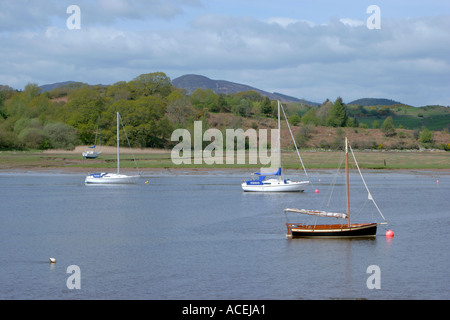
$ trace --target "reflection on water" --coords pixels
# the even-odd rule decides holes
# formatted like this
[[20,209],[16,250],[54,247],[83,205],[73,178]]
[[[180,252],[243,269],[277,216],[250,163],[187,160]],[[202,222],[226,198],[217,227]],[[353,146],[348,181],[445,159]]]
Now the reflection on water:
[[[242,173],[226,172],[222,174],[150,175],[143,177],[138,185],[118,186],[84,186],[84,174],[0,174],[1,219],[0,230],[1,299],[297,299],[450,299],[450,288],[447,274],[450,264],[448,251],[450,218],[448,214],[448,195],[450,191],[450,175],[443,173],[369,172],[365,177],[373,195],[389,223],[388,227],[380,226],[376,239],[286,239],[286,222],[309,222],[310,217],[284,215],[283,208],[325,209],[328,202],[331,210],[345,210],[345,200],[338,200],[345,192],[344,187],[338,180],[331,201],[329,183],[335,179],[331,172],[323,171],[311,175],[312,186],[303,193],[243,193],[240,186]],[[381,219],[367,201],[367,194],[360,183],[355,182],[351,188],[352,220]],[[81,270],[81,290],[68,290],[66,268],[76,264]],[[381,289],[368,289],[366,285],[369,265],[378,265],[381,271]],[[387,228],[395,230],[394,239],[383,236]],[[48,264],[49,257],[55,257],[58,263]]]

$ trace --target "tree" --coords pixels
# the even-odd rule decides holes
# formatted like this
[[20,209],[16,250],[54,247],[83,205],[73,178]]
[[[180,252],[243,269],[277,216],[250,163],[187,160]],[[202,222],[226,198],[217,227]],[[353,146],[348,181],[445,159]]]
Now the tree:
[[205,89],[198,88],[192,93],[190,97],[190,101],[194,107],[201,110],[201,109],[205,108],[212,112],[218,112],[219,110],[218,102],[219,98],[218,96],[213,90],[209,89],[203,90]]
[[379,128],[380,124],[379,126],[379,121],[378,120],[374,120],[372,124],[372,128],[375,129]]
[[317,115],[316,110],[316,108],[312,107],[301,117],[301,120],[303,124],[309,124],[318,125],[320,124],[320,120]]
[[420,139],[422,143],[429,143],[433,142],[433,133],[429,129],[425,127],[420,133]]
[[86,124],[96,128],[98,117],[105,108],[106,100],[99,91],[91,87],[86,86],[75,90],[70,93],[68,98],[69,100],[59,111],[59,120],[68,124],[76,128],[81,124]]
[[8,86],[4,85],[0,85],[0,117],[4,118],[5,120],[7,117],[6,110],[4,110],[4,101],[5,101],[11,98],[15,92],[14,89]]
[[390,117],[390,116],[386,118],[381,127],[382,132],[384,133],[386,137],[390,137],[396,135],[395,126],[392,117]]
[[301,120],[301,118],[297,115],[295,114],[291,116],[288,121],[289,121],[290,125],[294,126],[298,124]]
[[29,101],[36,97],[41,93],[41,89],[37,84],[33,83],[28,83],[25,87],[23,93],[28,100]]
[[32,127],[28,127],[21,131],[19,135],[19,139],[23,146],[27,148],[37,149],[41,147],[45,139],[45,135],[43,130],[40,128]]
[[115,100],[126,100],[130,99],[131,95],[130,87],[127,82],[123,81],[120,81],[110,86],[109,85],[106,91],[106,96],[111,97]]
[[328,126],[335,127],[345,127],[348,116],[347,111],[343,103],[342,97],[338,97],[333,105],[330,109],[329,111],[329,115],[326,121],[326,125]]
[[133,99],[141,96],[149,96],[158,93],[163,97],[167,97],[172,91],[172,86],[170,78],[162,72],[156,72],[154,73],[142,74],[130,81],[129,84],[134,94]]
[[272,110],[273,111],[270,99],[266,96],[263,101],[261,105],[261,113],[268,115],[272,114]]
[[229,107],[226,99],[225,94],[221,93],[218,96],[217,105],[219,109],[220,112],[229,112]]
[[44,129],[45,136],[49,143],[48,147],[51,148],[73,150],[79,142],[75,128],[63,123],[59,122],[57,123],[47,124]]
[[186,126],[190,117],[195,113],[190,103],[188,97],[182,96],[177,99],[171,100],[168,104],[166,109],[168,118],[174,125],[179,126]]
[[245,99],[241,99],[239,103],[235,105],[232,106],[232,110],[234,114],[242,116],[247,117],[250,115],[252,108],[252,104],[249,100]]

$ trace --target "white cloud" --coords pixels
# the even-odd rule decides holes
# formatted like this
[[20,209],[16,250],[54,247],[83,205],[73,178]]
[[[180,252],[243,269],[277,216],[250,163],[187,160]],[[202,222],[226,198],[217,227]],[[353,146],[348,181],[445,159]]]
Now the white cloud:
[[309,27],[313,27],[316,25],[313,22],[305,20],[300,20],[287,17],[272,17],[266,20],[266,22],[270,24],[277,24],[285,28],[289,26],[290,25],[297,23],[306,23]]
[[361,20],[356,20],[349,18],[343,18],[339,20],[339,21],[345,25],[352,27],[357,27],[366,25],[366,22]]
[[[0,8],[13,15],[9,20],[20,21],[19,17],[28,17],[28,22],[22,26],[17,22],[0,33],[2,70],[0,82],[21,89],[28,81],[40,84],[69,80],[108,84],[123,80],[127,81],[142,73],[163,71],[173,78],[186,73],[198,73],[214,78],[244,83],[269,91],[276,91],[319,102],[341,96],[347,101],[367,96],[391,98],[415,105],[434,103],[450,104],[450,95],[448,91],[450,64],[450,21],[449,16],[401,19],[383,19],[381,30],[368,30],[364,21],[352,18],[330,18],[327,23],[317,24],[306,20],[275,15],[265,19],[243,15],[204,13],[197,15],[187,24],[157,23],[182,15],[183,8],[199,6],[200,2],[176,0],[165,2],[157,0],[149,2],[118,0],[112,1],[98,0],[91,5],[81,0],[82,18],[81,30],[68,30],[65,26],[65,2],[61,1],[58,8],[27,8],[24,13],[15,6],[2,4]],[[138,28],[123,28],[125,21],[142,21]],[[49,9],[47,18],[41,15],[44,11]]]

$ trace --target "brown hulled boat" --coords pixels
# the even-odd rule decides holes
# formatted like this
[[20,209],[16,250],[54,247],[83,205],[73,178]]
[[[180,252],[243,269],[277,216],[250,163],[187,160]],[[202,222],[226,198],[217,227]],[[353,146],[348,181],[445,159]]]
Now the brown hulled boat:
[[322,238],[337,238],[360,237],[375,237],[376,235],[378,224],[387,224],[386,222],[380,223],[350,223],[349,180],[348,149],[351,150],[357,167],[368,193],[368,199],[372,201],[380,214],[384,218],[373,198],[363,178],[355,157],[346,137],[345,142],[346,181],[347,209],[347,213],[329,212],[317,210],[295,209],[286,209],[283,211],[317,216],[320,217],[330,217],[347,220],[346,222],[339,224],[309,224],[311,225],[300,223],[286,223],[288,238],[311,238],[315,237]]

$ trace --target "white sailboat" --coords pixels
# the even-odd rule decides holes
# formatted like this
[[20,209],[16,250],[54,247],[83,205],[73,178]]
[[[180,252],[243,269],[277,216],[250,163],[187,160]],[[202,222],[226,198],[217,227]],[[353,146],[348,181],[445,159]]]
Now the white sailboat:
[[[280,120],[281,114],[280,109],[282,110],[293,141],[299,158],[304,170],[306,176],[308,176],[305,169],[296,144],[295,139],[294,139],[285,113],[280,102],[278,100],[278,144],[279,166],[278,171],[269,173],[258,172],[254,172],[251,180],[244,181],[241,185],[244,191],[253,192],[303,192],[308,185],[310,181],[292,181],[282,176],[281,157],[281,125]],[[266,179],[267,176],[276,176],[279,178],[274,178]]]
[[89,147],[90,149],[94,149],[92,150],[84,151],[82,154],[83,158],[88,159],[94,159],[98,157],[101,153],[101,138],[100,121],[100,117],[99,115],[98,122],[98,127],[97,131],[98,135],[99,147],[100,148],[96,149],[97,139],[97,135],[96,133],[96,138],[93,146]]
[[132,184],[136,183],[139,177],[138,175],[128,175],[120,174],[120,158],[119,135],[119,118],[120,116],[118,111],[117,114],[117,173],[111,173],[105,172],[89,174],[86,176],[85,183],[88,184]]

